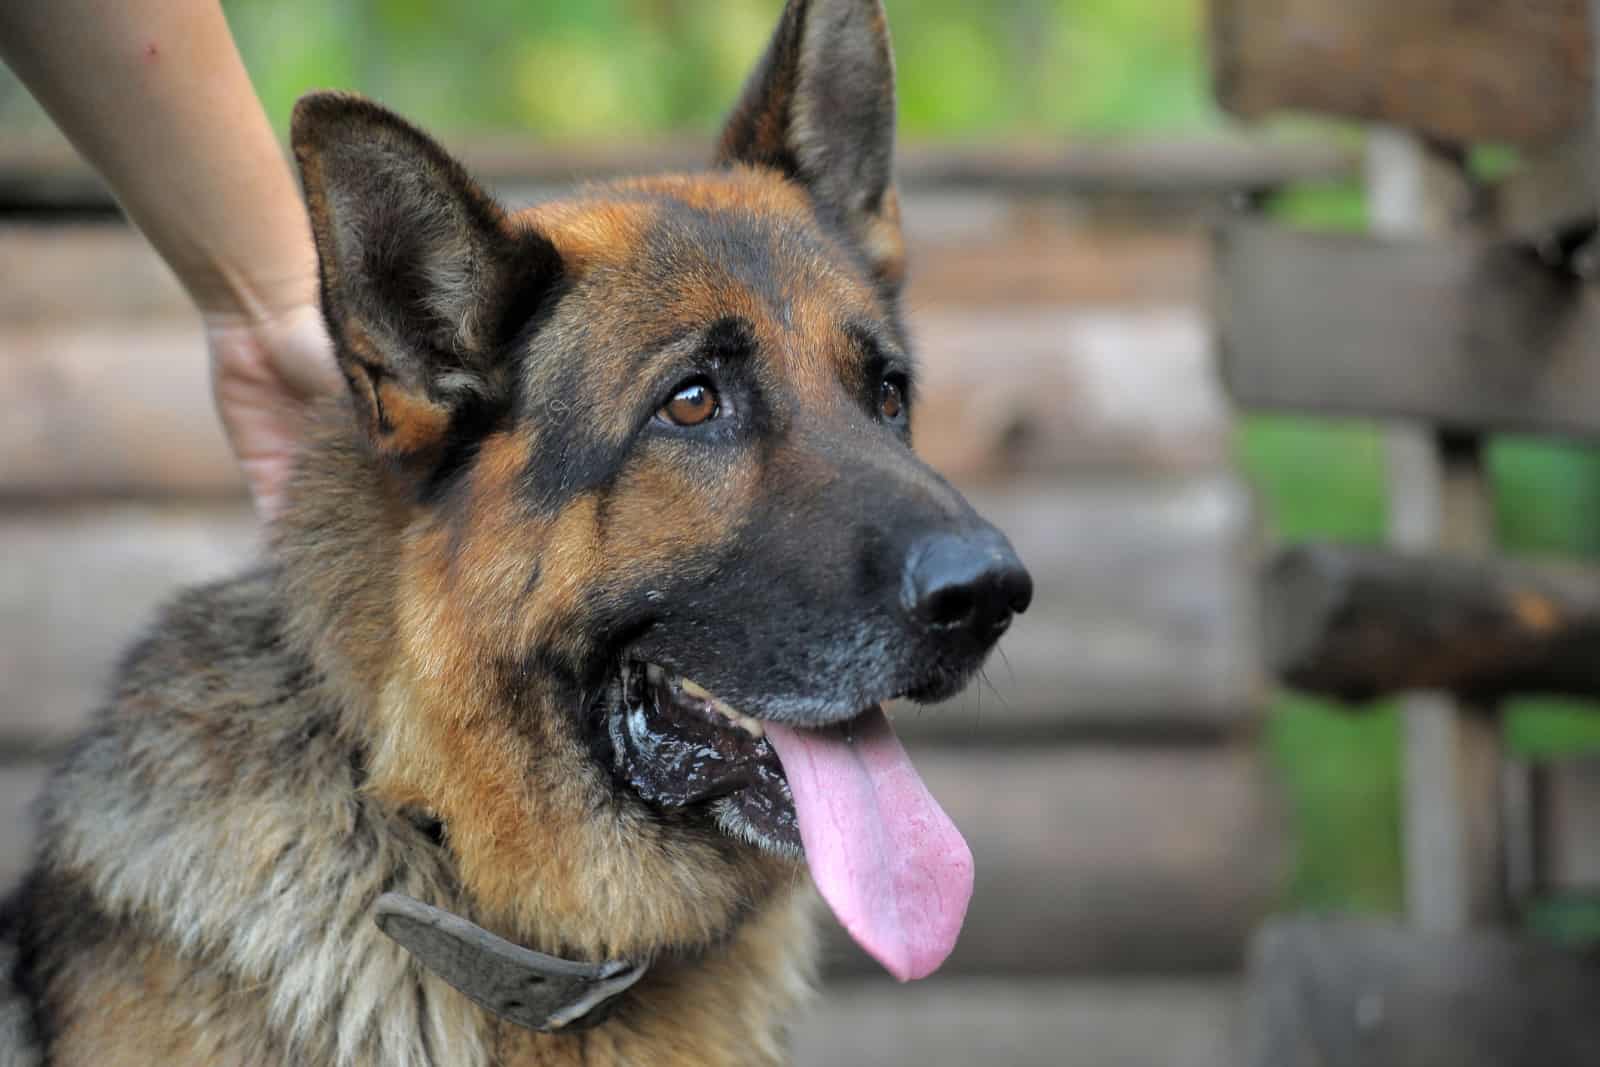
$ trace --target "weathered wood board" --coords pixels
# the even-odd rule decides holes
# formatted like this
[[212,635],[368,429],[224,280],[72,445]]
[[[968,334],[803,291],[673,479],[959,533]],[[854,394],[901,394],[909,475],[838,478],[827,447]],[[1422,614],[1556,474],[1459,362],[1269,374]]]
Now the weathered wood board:
[[[960,941],[945,968],[945,973],[1138,974],[1221,971],[1239,967],[1246,938],[1280,899],[1288,861],[1282,805],[1262,756],[1249,744],[1160,748],[1103,746],[978,748],[912,741],[910,754],[929,787],[963,832],[975,855],[976,889]],[[830,938],[833,973],[882,974],[837,928]]]
[[795,1067],[1237,1067],[1234,1027],[1238,990],[1231,980],[934,979],[907,986],[867,981],[833,982],[795,1033]]
[[1531,251],[1466,238],[1399,240],[1295,231],[1241,221],[1225,228],[1218,237],[1217,315],[1225,385],[1240,406],[1380,418],[1408,418],[1460,429],[1600,436],[1600,291],[1546,265]]
[[1225,108],[1249,119],[1288,109],[1391,124],[1445,140],[1538,143],[1566,134],[1588,118],[1591,75],[1590,30],[1586,0],[1519,0],[1515,2],[1430,0],[1211,0],[1211,37],[1215,93]]
[[1392,923],[1359,921],[1275,920],[1258,935],[1252,947],[1242,1063],[1250,1067],[1509,1067],[1590,1067],[1600,1061],[1600,964],[1552,947],[1497,933],[1425,935]]
[[[981,681],[953,703],[904,715],[907,732],[954,736],[1069,733],[1085,731],[1230,731],[1253,721],[1262,691],[1247,583],[1249,525],[1246,494],[1225,478],[1184,483],[1069,487],[1025,486],[976,492],[973,500],[1009,533],[1037,579],[1036,604],[1014,625]],[[15,513],[0,524],[0,734],[59,743],[97,702],[112,664],[157,605],[181,586],[227,573],[251,558],[257,538],[252,518],[241,506],[128,506]]]
[[1334,545],[1299,545],[1278,553],[1264,577],[1263,633],[1269,668],[1291,686],[1358,702],[1405,690],[1451,690],[1485,697],[1523,691],[1600,697],[1600,570],[1570,565],[1536,565],[1500,559],[1476,560]]

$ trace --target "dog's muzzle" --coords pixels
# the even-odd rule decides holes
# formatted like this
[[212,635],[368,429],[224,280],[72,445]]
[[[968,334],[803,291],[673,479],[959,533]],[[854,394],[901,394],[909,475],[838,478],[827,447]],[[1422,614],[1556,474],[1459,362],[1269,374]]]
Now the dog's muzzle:
[[418,962],[485,1010],[526,1028],[542,1032],[573,1032],[602,1023],[621,996],[643,977],[649,963],[632,964],[620,961],[592,964],[571,961],[530,950],[499,937],[465,919],[402,894],[389,892],[378,898],[373,917],[380,930],[412,954]]

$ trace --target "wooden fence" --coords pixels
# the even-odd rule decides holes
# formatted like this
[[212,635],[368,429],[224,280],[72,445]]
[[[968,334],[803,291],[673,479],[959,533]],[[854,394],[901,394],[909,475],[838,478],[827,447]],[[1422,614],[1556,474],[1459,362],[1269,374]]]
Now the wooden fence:
[[[1493,510],[1482,458],[1487,435],[1504,431],[1600,437],[1600,299],[1591,244],[1597,220],[1595,54],[1589,5],[1581,0],[1538,0],[1508,5],[1360,0],[1213,0],[1218,95],[1244,116],[1292,108],[1384,123],[1369,138],[1370,236],[1292,233],[1247,218],[1225,228],[1217,244],[1217,311],[1227,384],[1245,406],[1390,419],[1390,549],[1299,546],[1280,554],[1265,573],[1271,667],[1291,685],[1343,698],[1405,695],[1404,828],[1409,925],[1281,920],[1262,933],[1253,955],[1247,1062],[1252,1067],[1300,1063],[1377,1067],[1528,1065],[1563,1067],[1600,1062],[1600,966],[1513,933],[1524,908],[1548,892],[1600,891],[1600,767],[1590,760],[1523,762],[1507,752],[1501,698],[1520,691],[1600,697],[1599,568],[1509,561],[1494,552]],[[1472,170],[1471,146],[1510,141],[1525,155],[1519,174],[1495,184]]]

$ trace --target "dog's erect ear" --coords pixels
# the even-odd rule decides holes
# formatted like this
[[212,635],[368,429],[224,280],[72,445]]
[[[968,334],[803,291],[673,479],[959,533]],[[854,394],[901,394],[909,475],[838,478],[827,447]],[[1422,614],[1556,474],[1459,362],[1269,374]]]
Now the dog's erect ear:
[[318,92],[302,98],[295,109],[291,139],[302,176],[320,262],[324,314],[359,417],[380,452],[397,459],[425,458],[443,446],[464,413],[480,413],[508,398],[510,372],[505,355],[506,343],[560,277],[560,256],[542,235],[512,229],[504,212],[438,144],[394,114],[357,96]]
[[895,112],[894,67],[886,15],[881,0],[789,0],[774,38],[751,77],[721,136],[717,162],[775,167],[806,187],[818,209],[840,221],[867,257],[884,286],[893,292],[903,277],[904,255],[893,175]]

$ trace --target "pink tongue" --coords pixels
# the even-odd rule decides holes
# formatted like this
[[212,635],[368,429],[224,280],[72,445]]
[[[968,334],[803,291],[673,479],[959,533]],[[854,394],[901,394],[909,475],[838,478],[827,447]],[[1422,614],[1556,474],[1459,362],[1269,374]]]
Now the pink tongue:
[[875,707],[847,725],[818,730],[797,730],[768,722],[765,731],[782,764],[794,799],[801,837],[814,881],[842,924],[857,942],[901,982],[932,974],[951,952],[964,920],[973,885],[973,860],[965,840],[922,783],[883,712]]

